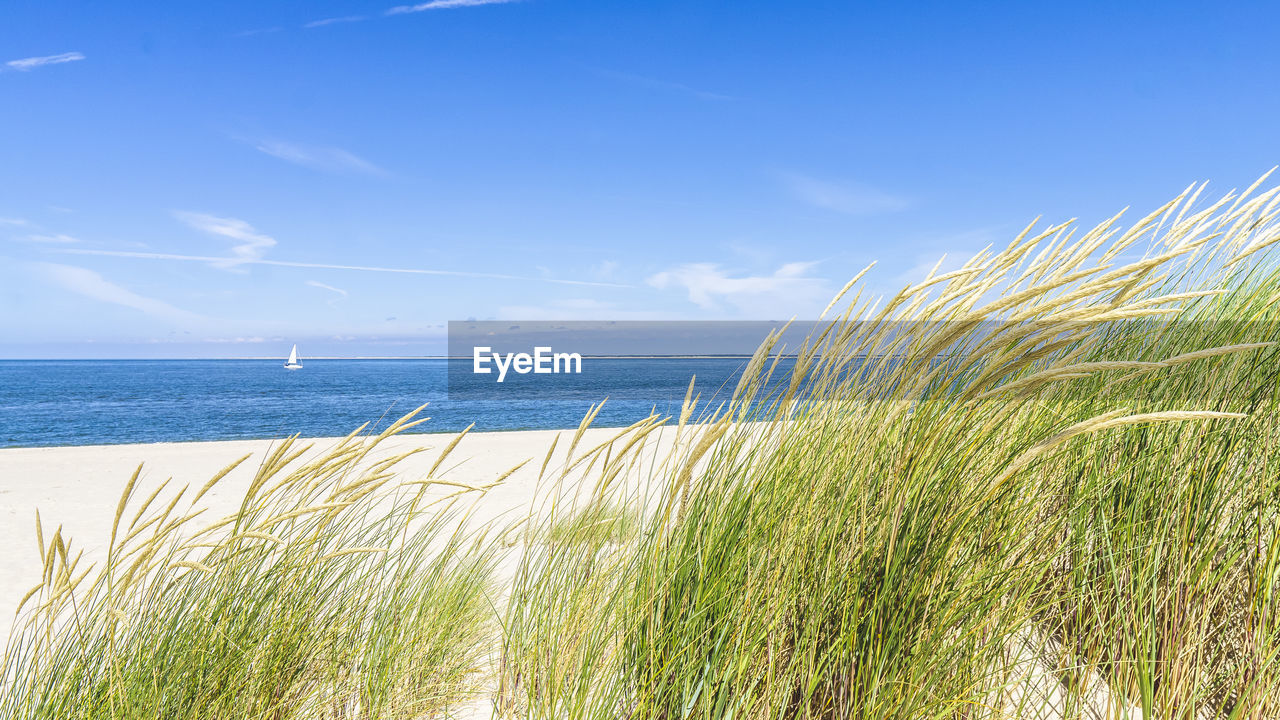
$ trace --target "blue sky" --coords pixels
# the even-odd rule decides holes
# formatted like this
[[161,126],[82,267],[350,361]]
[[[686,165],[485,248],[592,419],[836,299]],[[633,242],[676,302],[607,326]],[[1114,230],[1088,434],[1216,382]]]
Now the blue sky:
[[1126,206],[1149,210],[1199,179],[1221,192],[1247,184],[1280,161],[1277,27],[1280,11],[1271,4],[1069,3],[610,2],[445,0],[416,6],[360,0],[290,3],[79,3],[9,0],[0,17],[0,357],[207,357],[280,355],[296,340],[312,355],[407,355],[440,353],[444,323],[451,319],[692,319],[813,317],[847,278],[875,259],[870,287],[887,291],[924,272],[943,252],[958,259],[1010,238],[1035,216],[1095,222]]

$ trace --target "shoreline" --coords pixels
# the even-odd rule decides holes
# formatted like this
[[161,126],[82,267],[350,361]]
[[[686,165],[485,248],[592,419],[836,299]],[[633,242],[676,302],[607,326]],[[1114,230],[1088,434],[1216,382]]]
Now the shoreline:
[[[0,358],[0,362],[200,362],[241,361],[282,362],[284,358],[273,356],[234,356],[214,358]],[[647,360],[726,360],[739,359],[748,360],[753,356],[742,354],[710,355],[594,355],[583,354],[582,359]],[[305,361],[360,360],[473,360],[473,355],[431,355],[427,356],[308,356],[301,359]],[[797,357],[793,354],[784,357]]]
[[[151,448],[177,446],[205,445],[223,443],[268,443],[286,440],[289,436],[276,435],[192,440],[167,440],[148,442],[95,443],[71,445],[66,444],[46,445],[0,445],[0,453],[12,451],[98,449],[106,449],[128,447]],[[557,428],[520,428],[481,430],[468,431],[468,437],[484,435],[509,435],[519,433],[560,433],[576,431],[577,426]],[[398,434],[397,438],[419,438],[425,436],[448,437],[456,436],[461,430],[439,430],[415,432],[412,429]],[[307,443],[339,440],[343,436],[315,436],[311,437],[299,437],[297,441]],[[628,426],[605,424],[592,424],[591,430],[619,430]],[[4,462],[0,459],[0,472]],[[0,474],[0,487],[4,477]]]

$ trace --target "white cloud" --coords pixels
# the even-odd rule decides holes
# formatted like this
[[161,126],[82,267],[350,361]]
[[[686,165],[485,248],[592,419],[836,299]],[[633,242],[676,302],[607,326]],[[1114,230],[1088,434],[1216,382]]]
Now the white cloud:
[[18,71],[26,71],[46,65],[66,63],[86,59],[81,52],[68,52],[55,55],[34,57],[12,60],[5,63],[6,67]]
[[267,250],[276,245],[276,241],[272,238],[260,233],[247,222],[234,218],[226,218],[200,213],[180,211],[175,211],[173,216],[196,229],[209,234],[240,242],[231,248],[233,258],[212,258],[214,266],[225,268],[233,268],[240,264],[260,260]]
[[81,239],[65,234],[52,232],[38,224],[19,218],[10,218],[0,217],[0,227],[6,226],[26,229],[28,234],[10,236],[12,240],[19,242],[58,245],[65,245],[79,243]]
[[352,16],[332,17],[309,22],[303,25],[303,28],[310,29],[334,24],[338,24],[358,22],[365,20],[367,16],[357,15]]
[[431,0],[433,1],[412,5],[394,6],[386,11],[387,15],[403,14],[434,10],[448,9],[496,4],[504,4],[517,1],[518,0]]
[[355,154],[340,148],[311,146],[279,141],[263,141],[254,143],[255,149],[284,161],[317,170],[329,172],[356,172],[375,175],[384,174],[380,168]]
[[338,302],[349,296],[346,290],[332,286],[313,280],[309,280],[305,282],[309,286],[325,290],[336,294],[338,296],[328,299],[327,304],[331,307],[336,308]]
[[348,291],[312,280],[307,280],[306,285],[330,291],[338,294],[344,297],[348,296]]
[[719,310],[726,304],[743,313],[758,314],[762,317],[776,317],[820,310],[830,294],[828,281],[808,274],[817,262],[794,262],[784,264],[770,275],[747,275],[735,276],[715,263],[689,263],[655,274],[648,278],[648,283],[657,289],[681,288],[687,291],[689,300],[704,310]]
[[906,199],[855,183],[841,182],[819,179],[796,173],[786,173],[781,177],[790,191],[798,200],[813,206],[846,214],[861,215],[894,212],[905,209],[908,205]]
[[152,316],[172,321],[187,322],[200,319],[198,315],[181,309],[159,300],[142,296],[128,289],[110,282],[94,271],[81,267],[50,263],[35,263],[36,266],[46,278],[59,287],[100,302],[131,308]]
[[73,244],[81,241],[77,238],[63,234],[50,235],[36,234],[26,236],[23,240],[26,242],[48,244]]
[[221,267],[240,265],[262,265],[282,267],[422,275],[521,281],[534,281],[577,286],[628,288],[633,286],[620,283],[562,279],[551,277],[533,277],[493,273],[430,269],[300,262],[262,259],[249,259],[148,252],[78,249],[62,249],[62,253],[155,260],[180,261],[209,263]]

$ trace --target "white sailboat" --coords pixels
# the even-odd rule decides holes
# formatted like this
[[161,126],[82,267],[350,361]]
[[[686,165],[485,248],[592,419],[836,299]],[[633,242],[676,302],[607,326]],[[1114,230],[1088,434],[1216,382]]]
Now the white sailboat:
[[303,367],[301,362],[299,361],[297,351],[297,345],[294,344],[287,361],[284,365],[285,368],[290,370],[299,369]]

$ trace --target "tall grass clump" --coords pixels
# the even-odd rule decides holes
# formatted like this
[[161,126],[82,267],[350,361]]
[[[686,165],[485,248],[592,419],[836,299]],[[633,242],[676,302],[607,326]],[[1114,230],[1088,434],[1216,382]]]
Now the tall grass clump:
[[627,483],[622,480],[649,477],[663,461],[646,452],[663,431],[666,418],[650,416],[592,447],[582,447],[583,435],[601,406],[594,406],[573,434],[558,468],[549,466],[558,442],[553,443],[539,473],[539,481],[546,481],[545,499],[523,522],[529,540],[509,585],[510,593],[503,619],[502,648],[495,708],[500,716],[540,718],[625,716],[628,703],[617,683],[602,682],[617,661],[616,622],[626,598],[627,569],[648,503],[646,483]]
[[28,596],[7,655],[0,715],[7,718],[425,718],[466,701],[477,682],[475,672],[485,655],[491,615],[488,600],[496,549],[482,538],[461,535],[445,507],[459,500],[433,491],[433,478],[410,480],[395,473],[404,454],[372,461],[369,454],[387,437],[415,424],[410,414],[376,437],[350,436],[308,460],[293,440],[283,442],[261,463],[236,513],[211,523],[201,523],[200,499],[238,463],[231,465],[193,494],[186,487],[165,498],[163,485],[142,500],[135,495],[137,472],[120,499],[106,556],[97,566],[82,568],[60,528],[49,537],[38,527],[46,572]]
[[[797,349],[766,339],[732,396],[686,425],[698,398],[689,398],[676,432],[690,435],[658,470],[663,490],[634,539],[607,554],[526,555],[525,577],[590,578],[516,596],[508,611],[507,646],[539,649],[506,657],[506,676],[522,678],[519,711],[529,717],[725,718],[1280,717],[1280,659],[1277,434],[1277,308],[1280,280],[1269,249],[1280,237],[1275,220],[1280,192],[1255,188],[1200,209],[1191,191],[1125,229],[1118,216],[1076,237],[1070,224],[1025,231],[1001,252],[984,251],[953,272],[936,274],[878,304],[855,298]],[[572,648],[529,639],[573,637]]]

